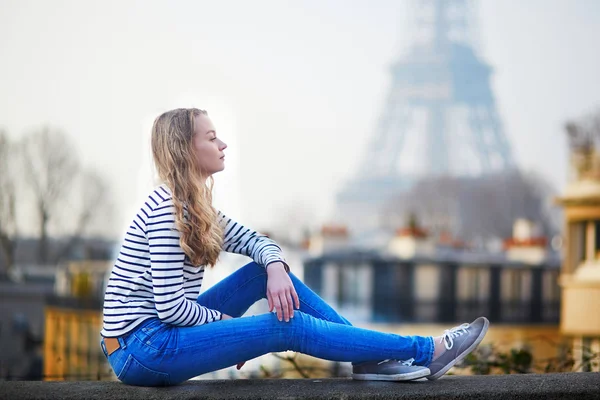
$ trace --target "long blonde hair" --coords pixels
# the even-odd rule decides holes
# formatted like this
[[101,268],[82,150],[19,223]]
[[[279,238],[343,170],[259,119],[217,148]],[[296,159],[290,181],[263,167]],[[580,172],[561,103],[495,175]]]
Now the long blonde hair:
[[223,237],[223,232],[217,220],[217,212],[212,205],[212,190],[214,183],[212,176],[205,176],[198,165],[193,146],[193,139],[195,131],[194,118],[200,115],[207,115],[206,111],[192,108],[190,109],[177,109],[166,112],[156,118],[153,125],[151,142],[154,162],[160,179],[171,189],[175,212],[175,218],[176,226],[181,235],[180,242],[181,247],[193,265],[207,265],[213,267],[216,263],[222,247]]

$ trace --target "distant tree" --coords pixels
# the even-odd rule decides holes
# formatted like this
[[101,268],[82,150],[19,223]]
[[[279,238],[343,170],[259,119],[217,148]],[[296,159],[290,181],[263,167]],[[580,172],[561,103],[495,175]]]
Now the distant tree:
[[24,137],[21,144],[22,149],[25,177],[33,193],[35,206],[39,219],[39,231],[38,262],[43,263],[49,262],[48,251],[48,225],[52,216],[57,213],[58,208],[65,206],[65,202],[70,193],[74,183],[74,178],[80,167],[74,148],[64,133],[45,127],[35,131]]
[[533,173],[523,173],[515,170],[474,178],[444,177],[426,178],[418,182],[407,192],[397,197],[385,207],[386,220],[396,223],[400,220],[399,216],[404,216],[410,213],[414,213],[423,226],[433,233],[449,232],[467,241],[485,240],[510,237],[514,221],[518,218],[526,218],[537,223],[544,235],[552,235],[557,232],[558,209],[553,207],[551,201],[556,191],[543,178]]
[[583,117],[577,120],[570,120],[565,124],[565,128],[571,149],[574,150],[589,150],[595,148],[597,148],[600,143],[600,110],[596,112]]
[[[433,178],[423,179],[415,183],[410,190],[397,196],[383,208],[383,216],[382,221],[387,222],[388,228],[395,229],[404,226],[412,220],[418,220],[421,227],[433,232],[442,231],[454,231],[455,225],[454,220],[457,216],[458,205],[461,186],[460,179],[448,177]],[[408,222],[405,216],[410,216]]]
[[78,182],[71,195],[71,200],[75,200],[69,208],[72,210],[77,210],[73,215],[75,219],[69,235],[69,239],[63,248],[57,253],[56,260],[61,259],[68,255],[78,243],[92,224],[97,224],[106,214],[110,213],[110,209],[111,205],[109,195],[109,188],[104,178],[97,171],[90,169],[86,169],[78,174]]
[[[109,188],[102,175],[95,170],[82,167],[75,148],[66,134],[48,127],[44,127],[26,134],[20,142],[12,143],[5,132],[0,131],[0,265],[11,267],[15,262],[15,250],[18,233],[29,230],[24,225],[31,221],[19,221],[19,215],[37,215],[38,249],[37,261],[42,264],[52,264],[68,256],[93,225],[105,223],[109,220],[110,210]],[[53,242],[53,252],[49,249],[51,236],[62,240]],[[32,214],[28,207],[33,207]]]
[[600,155],[598,154],[600,151],[600,110],[595,113],[583,117],[577,120],[568,121],[565,126],[572,156],[573,165],[580,177],[585,177],[600,178]]
[[[15,240],[18,232],[17,228],[16,213],[16,182],[13,163],[17,156],[15,144],[11,142],[5,131],[0,131],[0,253],[4,259],[4,263],[0,263],[0,266],[4,265],[8,269],[14,264]],[[1,273],[7,271],[0,271]]]
[[[44,127],[25,136],[21,143],[23,160],[25,167],[26,181],[33,195],[34,203],[39,219],[39,231],[38,262],[43,263],[54,263],[65,257],[84,235],[92,223],[100,223],[99,213],[110,213],[109,193],[108,186],[102,175],[95,170],[82,167],[74,147],[68,136],[60,131]],[[66,244],[51,255],[48,248],[49,230],[50,225],[56,227],[57,234],[67,238]]]
[[458,234],[463,237],[473,239],[478,237],[484,239],[511,237],[514,222],[518,218],[525,218],[532,221],[538,225],[543,235],[552,236],[558,232],[559,209],[551,204],[556,191],[547,181],[537,174],[531,172],[527,173],[515,171],[505,173],[498,174],[479,179],[466,182],[462,191],[459,203],[461,219]]

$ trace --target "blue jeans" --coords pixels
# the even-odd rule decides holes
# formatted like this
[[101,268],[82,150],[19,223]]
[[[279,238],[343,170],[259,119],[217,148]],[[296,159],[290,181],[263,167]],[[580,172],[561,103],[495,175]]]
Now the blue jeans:
[[[415,359],[414,364],[427,366],[431,361],[434,349],[432,337],[402,336],[354,327],[291,273],[290,276],[300,300],[300,309],[294,311],[294,316],[289,322],[279,321],[274,313],[239,318],[257,301],[266,297],[267,274],[263,267],[253,262],[246,265],[216,284],[198,297],[197,302],[207,307],[218,310],[235,318],[198,326],[180,327],[162,323],[157,317],[146,321],[119,339],[120,347],[107,358],[118,379],[127,384],[145,386],[161,386],[177,384],[199,375],[235,365],[271,352],[280,352],[290,350],[333,361],[361,362],[388,359]],[[107,354],[102,342],[103,352]]]

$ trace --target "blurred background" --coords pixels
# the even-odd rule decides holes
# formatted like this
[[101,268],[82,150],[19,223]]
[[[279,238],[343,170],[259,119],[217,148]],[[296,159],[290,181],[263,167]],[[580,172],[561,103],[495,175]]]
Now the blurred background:
[[[99,349],[102,295],[124,231],[143,200],[157,182],[151,163],[149,136],[154,117],[171,108],[195,107],[207,110],[221,138],[228,144],[226,170],[215,176],[215,206],[242,223],[269,235],[281,244],[294,271],[354,323],[374,329],[435,336],[452,324],[486,314],[493,323],[487,345],[453,373],[541,372],[598,370],[600,340],[600,163],[598,153],[600,138],[600,2],[593,0],[517,0],[237,1],[58,1],[0,0],[0,379],[114,379]],[[240,371],[229,369],[202,377],[348,376],[347,365],[282,354],[252,360]],[[245,257],[223,254],[217,267],[209,272],[203,290],[248,261]],[[250,312],[265,312],[261,302]]]

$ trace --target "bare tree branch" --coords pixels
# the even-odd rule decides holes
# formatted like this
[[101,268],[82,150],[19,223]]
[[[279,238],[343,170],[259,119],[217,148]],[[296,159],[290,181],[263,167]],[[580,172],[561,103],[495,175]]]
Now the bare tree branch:
[[36,207],[40,218],[39,225],[40,236],[38,260],[41,264],[49,262],[48,245],[48,223],[62,203],[70,194],[73,183],[79,171],[79,162],[72,145],[64,133],[45,127],[26,136],[22,141],[23,161],[25,165],[25,173],[27,180],[34,193]]
[[535,174],[510,171],[478,178],[429,178],[415,184],[409,192],[396,199],[384,209],[388,220],[395,223],[395,228],[399,227],[398,221],[404,225],[408,213],[415,213],[422,225],[435,234],[446,232],[455,235],[466,241],[485,240],[497,238],[506,238],[511,236],[514,221],[518,218],[526,218],[540,225],[545,236],[554,234],[558,231],[556,209],[549,208],[554,189],[543,179]]
[[[0,130],[0,267],[10,267],[16,262],[15,255],[16,242],[19,232],[26,231],[17,219],[17,215],[24,215],[22,209],[33,205],[39,220],[39,233],[38,262],[44,264],[58,261],[68,256],[94,223],[105,224],[109,219],[111,210],[108,185],[101,175],[93,170],[82,170],[73,145],[65,133],[44,127],[28,134],[17,143],[11,143],[6,133]],[[50,255],[49,246],[50,234],[66,237],[67,241],[61,250],[55,245]],[[101,228],[95,232],[102,232]]]
[[600,140],[600,111],[583,117],[575,121],[569,121],[565,124],[565,128],[571,149],[574,150],[589,150],[595,148]]
[[571,152],[571,160],[579,178],[587,178],[600,179],[600,111],[586,116],[575,121],[570,121],[565,124],[565,128],[567,135]]
[[306,370],[305,372],[305,369],[299,365],[296,359],[297,353],[292,356],[286,356],[284,357],[276,353],[272,353],[273,356],[281,360],[286,361],[292,364],[293,368],[304,378],[309,378],[310,376]]
[[7,270],[11,268],[14,262],[15,240],[18,232],[17,228],[16,211],[16,197],[15,172],[13,167],[13,163],[16,157],[16,149],[13,143],[11,143],[6,132],[0,130],[0,252],[4,257],[5,262],[4,264]]
[[81,238],[85,235],[86,231],[94,221],[94,219],[104,212],[109,212],[108,185],[103,176],[93,170],[86,170],[81,173],[76,192],[79,198],[78,212],[77,219],[74,230],[67,243],[56,256],[54,262],[58,262],[70,253]]

